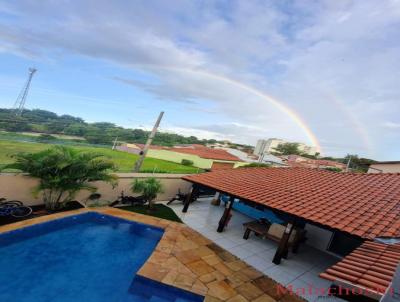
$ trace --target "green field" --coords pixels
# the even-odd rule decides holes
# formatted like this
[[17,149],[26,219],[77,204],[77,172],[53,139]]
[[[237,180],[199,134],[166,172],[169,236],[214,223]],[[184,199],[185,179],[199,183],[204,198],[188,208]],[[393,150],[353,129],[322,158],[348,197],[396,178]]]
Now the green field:
[[[0,167],[5,165],[5,164],[13,162],[12,155],[21,152],[37,152],[51,147],[51,144],[30,142],[22,142],[7,140],[0,140]],[[119,151],[114,151],[110,149],[99,147],[77,146],[73,146],[73,148],[84,151],[88,151],[100,153],[113,160],[117,167],[119,172],[131,172],[134,163],[138,157],[137,155]],[[141,172],[168,173],[193,173],[202,172],[197,168],[158,159],[150,158],[146,158],[142,167]]]

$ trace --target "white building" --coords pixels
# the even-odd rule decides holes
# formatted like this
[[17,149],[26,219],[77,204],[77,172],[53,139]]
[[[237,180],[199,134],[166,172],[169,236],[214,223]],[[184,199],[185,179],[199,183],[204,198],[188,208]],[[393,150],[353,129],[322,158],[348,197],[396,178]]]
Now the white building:
[[368,173],[400,173],[400,161],[386,161],[384,162],[378,162],[374,163],[369,166]]
[[[276,152],[275,148],[279,146],[277,145],[288,143],[290,142],[280,139],[275,138],[271,138],[267,140],[262,139],[257,141],[257,144],[254,150],[254,154],[260,156],[266,153]],[[318,152],[317,151],[316,147],[307,145],[302,143],[298,143],[298,149],[302,152],[310,155],[314,155]]]

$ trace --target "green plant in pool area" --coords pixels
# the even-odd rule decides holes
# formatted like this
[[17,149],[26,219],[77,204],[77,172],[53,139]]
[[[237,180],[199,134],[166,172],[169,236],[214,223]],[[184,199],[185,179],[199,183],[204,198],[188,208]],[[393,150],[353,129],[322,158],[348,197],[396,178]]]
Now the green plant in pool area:
[[148,203],[148,206],[150,210],[154,208],[154,204],[153,206],[154,201],[159,193],[163,193],[163,187],[162,183],[158,180],[152,177],[149,178],[141,180],[137,179],[132,183],[131,189],[134,193],[138,193],[142,195],[144,200]]
[[7,165],[2,169],[17,169],[29,174],[32,177],[39,179],[39,183],[33,190],[34,195],[42,194],[43,200],[47,209],[51,210],[55,210],[63,208],[67,202],[71,201],[80,190],[87,190],[93,193],[98,189],[90,183],[94,181],[104,181],[109,183],[114,187],[117,183],[117,177],[110,172],[114,169],[114,164],[102,155],[97,153],[89,152],[83,152],[67,147],[61,146],[57,146],[35,153],[19,153],[13,156],[16,162]]

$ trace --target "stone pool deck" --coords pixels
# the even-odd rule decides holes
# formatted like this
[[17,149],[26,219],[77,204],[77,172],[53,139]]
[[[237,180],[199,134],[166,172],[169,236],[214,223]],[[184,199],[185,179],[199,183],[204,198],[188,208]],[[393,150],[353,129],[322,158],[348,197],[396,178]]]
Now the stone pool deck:
[[186,225],[162,219],[113,208],[96,208],[92,209],[83,209],[43,216],[7,225],[0,226],[0,233],[55,219],[86,212],[93,211],[110,215],[163,228],[166,231],[152,254],[139,271],[138,275],[205,296],[205,301],[213,302],[223,301],[236,302],[257,301],[255,302],[292,301],[304,301],[303,299],[289,292],[278,291],[276,282],[255,269]]

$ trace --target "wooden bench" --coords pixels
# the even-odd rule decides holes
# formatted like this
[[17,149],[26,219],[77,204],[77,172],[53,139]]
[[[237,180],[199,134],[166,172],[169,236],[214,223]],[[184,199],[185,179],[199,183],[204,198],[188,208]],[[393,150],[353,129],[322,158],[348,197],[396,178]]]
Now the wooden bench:
[[[243,238],[247,240],[252,232],[259,236],[263,238],[267,238],[271,240],[279,243],[284,233],[286,226],[274,223],[265,222],[261,222],[257,220],[249,222],[242,224],[245,228],[245,232]],[[293,230],[288,242],[288,247],[292,247],[293,253],[296,253],[301,242],[305,241],[305,237],[306,231],[302,229],[298,229]]]
[[245,223],[243,225],[246,229],[243,238],[247,240],[252,232],[253,232],[257,235],[264,237],[268,234],[268,230],[271,225],[271,224],[267,222],[263,223],[257,220],[255,221],[253,221]]

